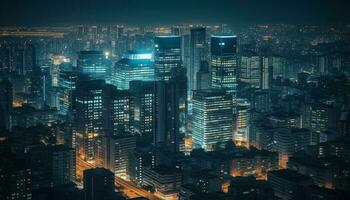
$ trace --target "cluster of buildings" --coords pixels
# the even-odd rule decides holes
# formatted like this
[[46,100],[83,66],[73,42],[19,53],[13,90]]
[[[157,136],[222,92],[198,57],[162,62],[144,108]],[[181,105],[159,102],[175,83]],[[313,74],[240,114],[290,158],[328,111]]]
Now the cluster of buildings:
[[[181,200],[216,199],[347,199],[350,189],[350,62],[348,50],[337,46],[341,41],[345,46],[350,30],[342,28],[332,33],[340,37],[327,36],[328,41],[323,43],[325,35],[318,35],[311,31],[300,42],[293,35],[303,33],[311,27],[258,26],[239,31],[235,35],[225,26],[188,25],[157,28],[148,27],[100,26],[83,25],[59,30],[63,33],[42,32],[24,37],[0,36],[0,199],[57,199],[61,200],[80,199],[88,200],[151,199]],[[335,53],[324,49],[325,45],[334,45]],[[283,38],[290,33],[291,38]]]

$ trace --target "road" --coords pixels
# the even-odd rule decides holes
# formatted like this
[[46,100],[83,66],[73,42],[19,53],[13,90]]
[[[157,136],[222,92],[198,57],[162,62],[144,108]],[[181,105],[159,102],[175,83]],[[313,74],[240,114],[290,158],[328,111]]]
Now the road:
[[[143,189],[139,187],[133,183],[126,180],[122,179],[118,177],[115,177],[115,184],[117,189],[118,187],[116,186],[122,186],[123,188],[123,193],[124,191],[127,196],[129,194],[131,198],[136,196],[145,197],[149,199],[150,200],[163,200]],[[82,178],[83,172],[84,170],[93,168],[97,167],[94,164],[90,163],[89,163],[78,157],[77,160],[76,164],[77,176],[78,177]]]

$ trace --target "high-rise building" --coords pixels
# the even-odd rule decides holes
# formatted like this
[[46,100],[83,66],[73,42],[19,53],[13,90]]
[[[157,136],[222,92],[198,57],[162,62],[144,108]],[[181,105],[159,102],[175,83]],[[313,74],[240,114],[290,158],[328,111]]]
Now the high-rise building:
[[78,56],[77,64],[77,68],[80,73],[88,75],[90,78],[95,79],[101,79],[105,80],[109,77],[110,69],[110,60],[106,53],[106,55],[101,51],[81,51]]
[[187,68],[188,84],[188,88],[190,96],[192,96],[192,91],[198,89],[197,86],[197,73],[199,72],[201,65],[201,61],[206,61],[207,59],[207,49],[206,32],[206,28],[194,28],[190,30],[190,65],[188,69]]
[[177,69],[178,68],[182,68],[182,64],[181,43],[181,37],[179,36],[156,36],[154,41],[155,45],[154,52],[155,76],[156,80],[169,80],[171,77],[171,72],[173,68]]
[[12,111],[12,101],[13,97],[12,86],[11,82],[8,80],[0,80],[0,114],[1,112],[0,119],[0,132],[11,129],[10,116],[10,115]]
[[311,135],[310,130],[306,129],[290,128],[279,128],[281,129],[274,130],[274,134],[275,148],[279,155],[279,164],[280,166],[286,168],[289,157],[293,156],[294,153],[298,151],[303,150],[310,144]]
[[193,97],[193,108],[192,135],[194,142],[196,148],[202,148],[207,151],[211,151],[215,149],[215,146],[219,143],[227,142],[232,140],[233,129],[232,100],[232,95],[225,92],[225,90],[219,89],[209,89],[207,90],[195,90]]
[[249,139],[249,134],[248,136],[249,130],[249,117],[250,103],[245,99],[237,99],[237,110],[236,129],[234,133],[234,140],[237,145],[248,145]]
[[105,149],[104,150],[104,166],[111,171],[114,172],[114,175],[121,178],[129,180],[130,178],[129,167],[129,163],[130,157],[132,153],[136,147],[136,137],[129,134],[120,134],[116,136],[110,136],[104,137],[104,140],[103,145]]
[[160,81],[156,82],[155,88],[156,92],[155,99],[155,119],[157,119],[155,124],[154,137],[154,143],[156,146],[161,145],[165,145],[170,151],[174,152],[179,150],[179,143],[180,139],[185,132],[186,128],[187,118],[187,79],[185,75],[184,70],[176,71],[178,70],[172,70],[172,78],[168,81]]
[[224,89],[231,94],[235,94],[237,85],[237,66],[238,68],[237,59],[237,36],[219,36],[213,35],[211,38],[211,56],[212,88],[220,88]]
[[88,81],[80,81],[77,83],[75,95],[75,113],[76,111],[75,119],[77,134],[77,141],[78,149],[77,147],[78,154],[82,157],[87,160],[94,160],[96,151],[96,140],[98,135],[100,134],[104,127],[103,120],[103,90],[105,87],[105,82],[102,80],[90,80]]
[[118,87],[117,88],[122,90],[125,89],[129,89],[129,85],[130,81],[136,80],[147,81],[154,81],[154,65],[152,55],[152,53],[147,51],[130,51],[127,57],[122,59],[117,62],[113,70],[112,75],[112,84]]
[[59,89],[58,106],[58,110],[59,114],[64,115],[68,114],[68,111],[72,109],[73,93],[76,87],[76,84],[78,80],[78,75],[75,71],[71,71],[61,70],[59,76],[58,85]]
[[114,192],[115,188],[114,181],[114,174],[110,171],[108,169],[102,168],[96,168],[94,169],[89,169],[84,171],[84,200],[113,200],[114,198]]
[[260,64],[261,60],[259,55],[252,53],[246,53],[242,55],[240,59],[240,71],[239,73],[240,79],[242,82],[250,84],[252,87],[259,88],[260,84]]
[[272,59],[271,57],[267,57],[263,56],[259,59],[261,59],[260,66],[260,88],[263,89],[270,89],[272,85],[273,75]]
[[115,87],[109,85],[104,92],[104,114],[103,112],[104,118],[104,128],[108,130],[112,131],[112,135],[117,135],[121,133],[128,132],[131,134],[134,134],[133,122],[134,118],[134,108],[133,97],[131,93],[127,90],[119,90]]
[[134,121],[133,119],[134,125],[134,130],[136,134],[143,136],[152,136],[154,129],[155,121],[154,117],[155,107],[155,82],[136,81],[132,81],[130,84],[130,92],[132,93],[134,100]]

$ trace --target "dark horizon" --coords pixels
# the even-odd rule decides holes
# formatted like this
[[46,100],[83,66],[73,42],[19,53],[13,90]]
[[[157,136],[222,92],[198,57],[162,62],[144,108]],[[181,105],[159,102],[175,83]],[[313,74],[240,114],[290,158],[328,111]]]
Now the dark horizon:
[[306,2],[299,0],[290,1],[282,0],[271,0],[267,1],[255,0],[248,1],[238,0],[218,0],[214,1],[208,0],[199,1],[195,0],[183,0],[171,1],[151,0],[149,1],[127,0],[52,0],[48,1],[42,0],[5,0],[0,8],[0,26],[48,26],[86,24],[107,24],[120,23],[132,25],[158,25],[192,23],[203,23],[207,24],[218,23],[224,23],[238,26],[254,24],[282,24],[315,25],[346,24],[350,22],[350,12],[346,11],[350,6],[350,2],[345,0],[337,0],[333,1],[321,0],[310,0]]

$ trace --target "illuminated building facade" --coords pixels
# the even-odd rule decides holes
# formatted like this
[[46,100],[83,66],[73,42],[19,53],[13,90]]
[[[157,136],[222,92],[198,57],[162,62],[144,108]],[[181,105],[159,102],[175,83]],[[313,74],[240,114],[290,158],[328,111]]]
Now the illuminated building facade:
[[240,79],[242,82],[250,84],[252,87],[259,88],[260,84],[260,60],[261,62],[260,56],[252,53],[250,54],[245,54],[241,56],[240,61]]
[[232,94],[236,94],[237,80],[237,70],[238,65],[237,60],[237,36],[217,36],[213,35],[211,38],[211,61],[212,83],[212,88],[221,88],[225,89],[228,93]]
[[249,139],[249,134],[248,136],[249,130],[249,117],[250,103],[245,99],[237,99],[237,113],[236,126],[236,130],[234,134],[234,140],[237,145],[248,145]]
[[193,118],[192,124],[193,128],[192,135],[194,143],[195,148],[202,148],[206,151],[213,151],[217,143],[221,143],[226,142],[232,140],[233,128],[232,103],[232,95],[228,94],[223,90],[219,89],[210,89],[206,90],[195,90],[193,98]]
[[104,159],[105,167],[111,171],[114,172],[115,176],[117,176],[121,178],[129,180],[130,179],[129,174],[129,160],[131,152],[133,152],[136,147],[136,137],[132,136],[129,134],[120,134],[116,136],[109,136],[104,138],[104,149],[105,147]]
[[77,62],[77,68],[80,73],[88,75],[90,78],[95,79],[101,79],[106,80],[109,76],[110,71],[109,67],[110,61],[109,57],[105,55],[106,54],[101,51],[81,51],[79,54]]
[[135,134],[146,136],[152,136],[154,129],[155,120],[154,122],[155,96],[155,82],[136,81],[132,81],[130,84],[130,92],[132,93],[134,100],[134,128]]
[[103,128],[103,90],[105,86],[105,82],[101,80],[92,80],[88,81],[78,81],[77,86],[75,97],[76,126],[77,132],[77,150],[79,155],[86,160],[91,161],[96,158],[96,147],[97,137],[101,132]]
[[64,115],[66,115],[71,108],[72,104],[73,96],[72,98],[73,91],[76,87],[76,83],[78,79],[78,74],[72,71],[68,71],[62,70],[60,72],[58,84],[59,89],[58,106],[58,110],[59,114]]
[[118,90],[112,86],[108,86],[108,91],[105,92],[106,97],[105,102],[105,111],[104,115],[107,120],[104,120],[104,127],[113,132],[112,134],[117,135],[125,132],[129,132],[130,134],[134,133],[133,123],[134,117],[134,106],[132,94],[126,90]]
[[130,81],[136,80],[147,81],[154,81],[154,65],[152,55],[152,53],[147,51],[130,51],[127,57],[122,59],[117,62],[114,68],[112,75],[112,84],[123,90],[125,89],[129,89],[129,85]]
[[154,56],[155,72],[155,76],[156,80],[169,80],[171,77],[171,72],[173,68],[182,68],[182,64],[181,43],[181,37],[179,36],[156,36],[154,42],[155,43],[154,50]]

